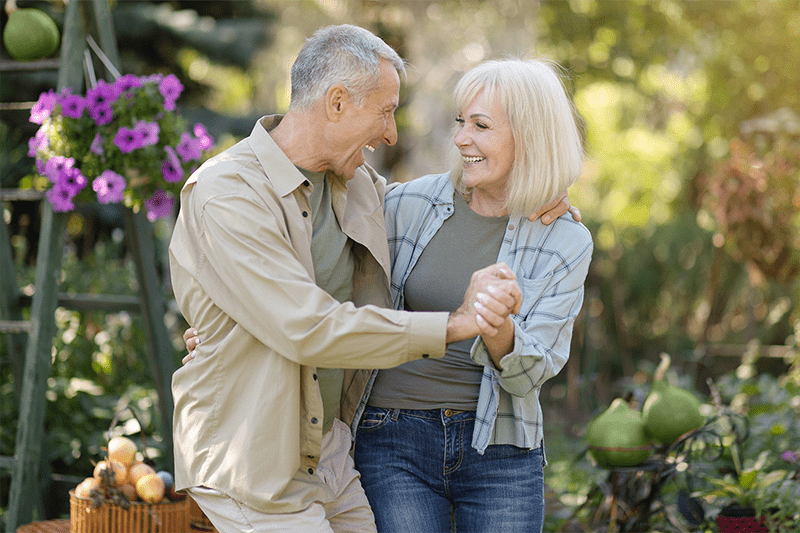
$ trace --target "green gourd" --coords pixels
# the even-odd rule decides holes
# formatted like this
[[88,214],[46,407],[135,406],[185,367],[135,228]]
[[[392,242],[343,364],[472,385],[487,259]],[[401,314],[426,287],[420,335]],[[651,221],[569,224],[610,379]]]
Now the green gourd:
[[14,11],[10,14],[3,32],[3,42],[8,53],[14,59],[24,61],[42,58],[50,55],[57,50],[60,40],[59,30],[53,19],[42,10],[34,8],[22,8]]
[[589,452],[601,467],[625,467],[638,465],[650,456],[651,450],[644,428],[640,413],[632,408],[621,398],[617,398],[611,404],[608,409],[596,417],[587,428],[586,441],[589,446]]
[[670,385],[664,377],[670,361],[669,355],[662,354],[662,361],[655,373],[653,387],[643,406],[642,413],[642,418],[647,435],[653,440],[663,445],[670,445],[687,432],[700,428],[705,424],[705,418],[701,412],[701,401],[689,391]]

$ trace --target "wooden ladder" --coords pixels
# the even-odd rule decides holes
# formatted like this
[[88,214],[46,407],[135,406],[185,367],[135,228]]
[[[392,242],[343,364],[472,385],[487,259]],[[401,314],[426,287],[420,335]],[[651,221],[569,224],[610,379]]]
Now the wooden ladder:
[[[20,407],[14,457],[0,457],[0,469],[11,470],[11,485],[4,531],[15,532],[18,526],[32,521],[35,506],[39,517],[44,516],[39,477],[42,465],[47,384],[51,368],[51,354],[55,330],[55,311],[59,305],[73,309],[115,311],[125,310],[143,313],[148,343],[148,358],[157,394],[167,465],[172,466],[172,418],[173,406],[170,386],[175,354],[164,320],[166,302],[156,269],[153,229],[142,211],[123,210],[126,243],[133,258],[140,289],[138,296],[76,295],[59,294],[58,282],[61,270],[67,214],[54,212],[50,203],[40,192],[0,189],[0,200],[41,201],[42,221],[36,260],[35,291],[30,301],[30,320],[23,320],[22,309],[27,301],[17,285],[10,236],[4,221],[0,234],[0,332],[9,336],[7,345],[14,370]],[[66,6],[60,61],[46,60],[18,65],[20,70],[59,68],[57,91],[70,87],[77,94],[81,93],[84,83],[84,62],[88,54],[86,44],[91,33],[96,33],[102,53],[119,71],[117,47],[108,0],[70,0]]]

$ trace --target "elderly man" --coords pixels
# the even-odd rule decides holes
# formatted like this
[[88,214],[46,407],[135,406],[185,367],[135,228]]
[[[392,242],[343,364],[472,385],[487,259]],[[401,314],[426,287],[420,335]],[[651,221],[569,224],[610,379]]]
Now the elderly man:
[[477,313],[496,326],[520,303],[520,292],[509,269],[500,263],[476,273],[460,308],[454,314],[392,311],[388,288],[389,260],[383,216],[384,180],[365,164],[362,150],[396,143],[395,114],[404,62],[386,43],[362,28],[344,25],[322,28],[307,41],[292,67],[292,102],[286,115],[261,118],[250,136],[204,164],[190,177],[181,194],[181,209],[170,246],[170,264],[175,295],[182,313],[203,338],[192,359],[173,376],[176,488],[188,490],[220,532],[287,531],[310,532],[375,531],[374,519],[350,457],[351,423],[372,369],[392,367],[417,358],[444,356],[446,344],[481,334],[475,318]]

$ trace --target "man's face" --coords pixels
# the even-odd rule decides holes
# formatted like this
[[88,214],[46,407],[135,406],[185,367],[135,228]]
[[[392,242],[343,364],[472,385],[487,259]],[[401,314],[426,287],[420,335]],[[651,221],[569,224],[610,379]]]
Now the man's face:
[[382,144],[393,145],[398,140],[394,113],[398,106],[400,81],[397,71],[388,61],[381,61],[381,74],[378,86],[357,106],[350,99],[346,101],[341,120],[337,123],[334,156],[331,171],[348,180],[353,179],[356,169],[364,163],[363,148],[374,150]]

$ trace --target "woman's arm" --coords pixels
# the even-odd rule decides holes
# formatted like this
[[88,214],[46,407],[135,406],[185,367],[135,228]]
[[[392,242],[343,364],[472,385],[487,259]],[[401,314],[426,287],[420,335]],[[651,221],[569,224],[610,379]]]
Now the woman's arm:
[[494,335],[483,333],[472,347],[472,360],[494,370],[500,386],[510,394],[521,397],[526,395],[559,372],[568,359],[574,321],[583,303],[583,288],[592,254],[591,236],[583,226],[562,220],[554,226],[548,236],[534,246],[521,243],[518,249],[517,280],[523,295],[522,311],[515,315]]

